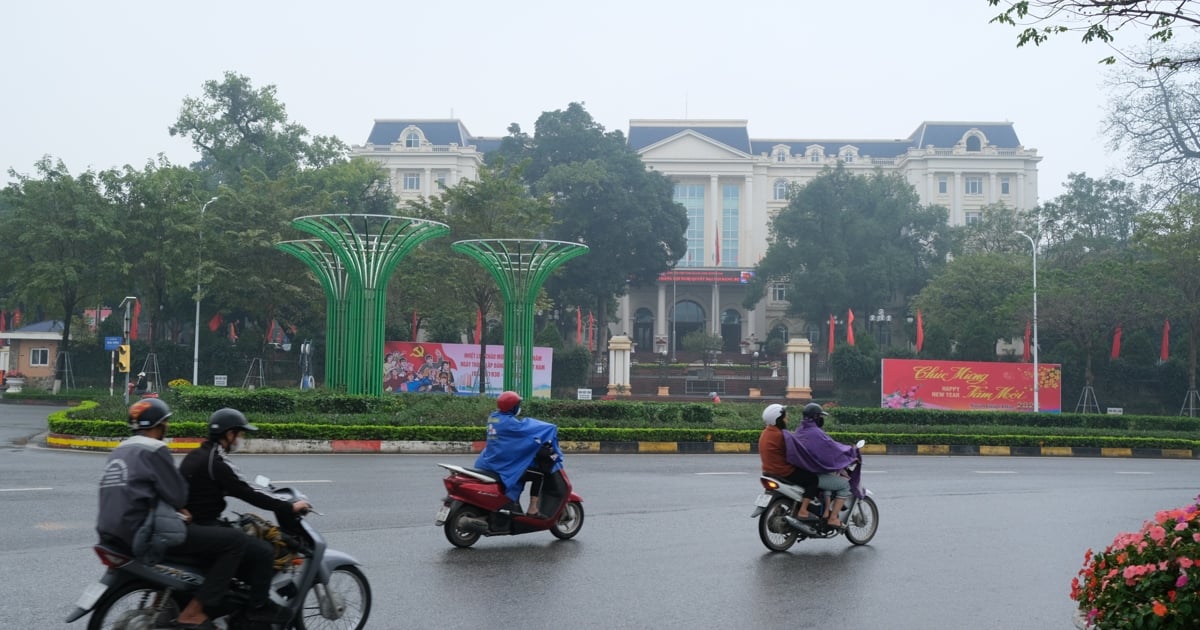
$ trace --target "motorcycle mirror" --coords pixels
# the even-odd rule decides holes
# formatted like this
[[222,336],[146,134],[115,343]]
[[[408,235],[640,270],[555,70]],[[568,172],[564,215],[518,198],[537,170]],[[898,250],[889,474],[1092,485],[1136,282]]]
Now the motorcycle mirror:
[[255,484],[260,487],[267,488],[271,486],[271,481],[268,477],[261,475],[257,475],[254,480]]
[[861,449],[866,443],[865,439],[860,439],[856,444],[856,448],[857,448]]

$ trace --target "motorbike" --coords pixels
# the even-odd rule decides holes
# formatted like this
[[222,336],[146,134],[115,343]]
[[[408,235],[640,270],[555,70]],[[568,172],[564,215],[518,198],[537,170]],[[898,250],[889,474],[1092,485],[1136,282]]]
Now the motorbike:
[[[365,627],[371,607],[370,586],[357,560],[347,554],[328,548],[322,536],[302,515],[298,515],[296,530],[278,534],[287,547],[286,566],[276,571],[270,590],[271,599],[293,616],[285,623],[267,626],[245,619],[245,610],[249,602],[248,586],[236,580],[232,583],[220,608],[223,614],[214,616],[214,626],[228,630],[254,629],[270,627],[274,630],[321,628],[360,630]],[[87,587],[77,601],[66,622],[74,622],[90,612],[88,630],[148,630],[173,627],[173,621],[203,583],[205,571],[202,558],[168,556],[156,564],[146,564],[134,558],[129,551],[98,543],[93,549],[107,569],[99,581]],[[274,488],[264,476],[254,481],[279,498],[293,502],[308,499],[293,488]]]
[[[851,481],[851,495],[838,515],[845,528],[830,527],[823,518],[803,521],[794,515],[803,497],[804,487],[767,475],[759,476],[764,490],[757,498],[751,517],[759,519],[758,528],[761,541],[769,550],[782,552],[790,549],[797,541],[812,538],[828,539],[843,534],[853,545],[866,545],[874,536],[878,527],[878,509],[871,492],[861,485],[860,476],[862,462],[861,455],[845,470]],[[809,503],[809,511],[813,514],[823,514],[826,504],[833,499],[827,491]],[[861,439],[855,446],[860,450],[866,443]]]
[[509,503],[508,497],[502,492],[499,478],[491,471],[441,463],[437,464],[450,472],[443,480],[447,493],[435,518],[435,525],[442,526],[447,540],[456,547],[465,548],[474,545],[481,536],[515,535],[548,530],[558,539],[571,539],[581,530],[585,515],[581,497],[574,492],[564,469],[545,475],[540,496],[540,510],[544,518],[520,514],[508,515],[500,511]]

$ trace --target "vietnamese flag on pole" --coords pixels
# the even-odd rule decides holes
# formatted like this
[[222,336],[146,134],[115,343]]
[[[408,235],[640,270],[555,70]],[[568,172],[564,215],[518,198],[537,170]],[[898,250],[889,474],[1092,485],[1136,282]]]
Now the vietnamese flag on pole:
[[139,326],[138,322],[141,309],[140,304],[140,300],[136,300],[134,305],[133,314],[130,332],[130,340],[138,340],[138,330]]
[[483,324],[483,318],[481,309],[477,309],[477,320],[475,330],[475,343],[478,344],[480,343],[482,338]]
[[1111,353],[1110,357],[1114,360],[1119,358],[1122,334],[1122,326],[1118,325],[1115,330],[1112,343]]
[[1023,361],[1029,362],[1031,358],[1031,329],[1029,319],[1027,323],[1024,336],[1023,357]]
[[847,341],[848,345],[853,346],[855,345],[854,328],[853,330],[854,315],[852,309],[848,309],[847,326]]
[[919,353],[923,346],[924,340],[923,321],[921,309],[917,309],[916,322],[917,327],[916,334],[916,352]]
[[835,316],[831,314],[829,317],[828,328],[829,326],[828,341],[828,355],[832,355],[835,348],[835,341],[836,323]]
[[594,351],[595,331],[595,322],[593,313],[589,310],[588,323],[588,347],[589,351]]
[[210,331],[215,333],[221,326],[223,322],[223,316],[218,312],[209,320],[208,325]]
[[582,327],[582,312],[580,307],[576,307],[577,321],[577,335],[576,344],[581,346],[583,342]]
[[3,310],[0,310],[0,332],[6,331],[7,318],[8,316],[7,312]]
[[1165,319],[1162,336],[1160,355],[1160,362],[1167,362],[1169,358],[1169,337],[1170,327],[1169,320]]
[[20,309],[18,307],[13,314],[12,318],[12,322],[11,328],[15,330],[20,328],[22,324],[22,314]]

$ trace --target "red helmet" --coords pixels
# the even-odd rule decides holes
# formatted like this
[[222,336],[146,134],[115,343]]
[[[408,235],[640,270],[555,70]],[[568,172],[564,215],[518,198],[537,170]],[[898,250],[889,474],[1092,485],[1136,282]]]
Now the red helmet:
[[519,394],[513,391],[505,391],[497,398],[497,409],[502,413],[516,415],[519,413],[522,400]]

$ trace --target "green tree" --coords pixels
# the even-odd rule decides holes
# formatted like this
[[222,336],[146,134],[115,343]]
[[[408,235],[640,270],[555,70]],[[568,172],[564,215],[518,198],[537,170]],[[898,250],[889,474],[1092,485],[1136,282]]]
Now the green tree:
[[547,290],[558,303],[575,304],[597,312],[599,331],[607,330],[610,306],[615,297],[624,295],[630,287],[651,284],[679,257],[670,252],[685,252],[688,221],[685,210],[673,200],[673,184],[664,176],[648,169],[620,131],[606,132],[579,103],[571,103],[566,109],[543,113],[537,120],[533,138],[521,132],[519,125],[511,125],[497,156],[505,160],[529,159],[524,177],[537,193],[551,197],[554,221],[546,233],[551,239],[588,244],[592,254],[570,261],[547,284]]
[[[1052,256],[1065,256],[1078,257],[1088,252],[1127,247],[1132,236],[1136,217],[1145,206],[1145,201],[1129,183],[1116,179],[1092,179],[1081,173],[1070,173],[1065,192],[1042,206],[1038,214],[1042,244],[1046,246]],[[1038,232],[1021,227],[1031,234]]]
[[[114,207],[105,197],[100,177],[90,170],[73,177],[61,161],[46,157],[35,163],[36,177],[9,170],[9,176],[16,180],[0,191],[0,233],[7,235],[5,246],[0,249],[0,283],[15,286],[15,297],[30,303],[55,307],[63,323],[60,351],[69,353],[72,323],[84,305],[94,304],[123,272],[120,251],[123,241]],[[56,380],[62,381],[63,361],[56,361]]]
[[1027,215],[1002,203],[990,204],[981,207],[979,220],[964,226],[961,232],[961,240],[960,253],[1015,253],[1015,243],[1012,237],[1016,231],[1021,230],[1031,233],[1036,233],[1036,227],[1032,225],[1034,221]]
[[927,330],[922,356],[937,358],[950,358],[948,344],[936,342],[939,337],[952,341],[957,350],[955,357],[968,360],[996,360],[996,339],[1022,335],[1026,321],[1032,316],[1030,257],[1000,253],[980,253],[957,257],[923,288],[913,301],[912,308],[921,310]]
[[904,306],[943,265],[953,243],[953,231],[947,226],[948,212],[940,206],[921,206],[915,190],[900,175],[877,172],[857,177],[841,166],[828,170],[793,192],[788,205],[772,220],[767,253],[758,266],[744,305],[749,309],[761,299],[766,286],[773,282],[788,282],[789,311],[809,321],[825,321],[829,314],[852,309],[865,314],[881,306]]
[[[1174,38],[1176,25],[1194,29],[1200,26],[1200,13],[1190,0],[1165,1],[1160,0],[987,0],[990,6],[1004,6],[1004,10],[989,21],[1020,28],[1017,41],[1018,48],[1030,43],[1039,46],[1055,36],[1068,33],[1079,34],[1083,43],[1100,42],[1115,47],[1116,36],[1122,28],[1130,27],[1145,33],[1148,42],[1168,42]],[[1150,66],[1175,66],[1200,63],[1200,55],[1190,55],[1153,57],[1144,63]],[[1117,54],[1106,56],[1101,61],[1108,64],[1116,64]]]

